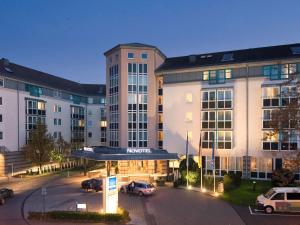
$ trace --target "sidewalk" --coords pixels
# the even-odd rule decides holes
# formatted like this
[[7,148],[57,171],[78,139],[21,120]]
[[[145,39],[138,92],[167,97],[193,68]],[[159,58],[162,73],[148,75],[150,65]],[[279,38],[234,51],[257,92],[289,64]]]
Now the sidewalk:
[[198,192],[209,195],[213,197],[218,197],[218,196],[223,193],[220,193],[211,191],[204,188],[203,187],[202,191],[200,187],[196,187],[188,186],[190,187],[183,186],[179,186],[176,188],[183,189],[190,191]]

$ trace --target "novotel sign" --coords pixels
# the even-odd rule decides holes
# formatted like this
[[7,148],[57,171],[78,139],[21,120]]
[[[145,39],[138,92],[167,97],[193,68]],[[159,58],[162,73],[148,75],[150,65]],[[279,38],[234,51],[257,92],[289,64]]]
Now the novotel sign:
[[127,148],[127,153],[132,154],[150,154],[151,152],[151,150],[146,148],[140,149],[131,148]]

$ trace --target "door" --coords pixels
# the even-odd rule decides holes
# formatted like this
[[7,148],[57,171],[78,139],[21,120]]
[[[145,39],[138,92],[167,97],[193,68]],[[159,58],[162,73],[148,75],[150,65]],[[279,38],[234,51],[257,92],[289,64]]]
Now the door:
[[271,199],[273,203],[274,209],[276,211],[287,211],[288,207],[287,202],[285,200],[285,193],[281,192],[283,193],[276,193]]
[[289,211],[294,212],[300,212],[300,193],[292,192],[294,193],[287,193],[287,199]]

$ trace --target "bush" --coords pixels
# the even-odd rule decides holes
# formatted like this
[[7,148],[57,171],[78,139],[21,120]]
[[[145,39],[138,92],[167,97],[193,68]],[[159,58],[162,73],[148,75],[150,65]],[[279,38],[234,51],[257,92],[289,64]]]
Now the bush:
[[28,219],[49,219],[64,220],[75,221],[73,220],[79,221],[100,222],[128,222],[130,219],[128,211],[124,210],[125,209],[120,208],[116,214],[105,214],[94,212],[87,212],[65,211],[53,211],[47,212],[43,214],[42,212],[29,212],[28,215]]
[[200,179],[200,176],[197,170],[196,172],[194,171],[189,171],[188,176],[187,178],[187,172],[185,169],[183,172],[182,170],[181,176],[183,177],[181,177],[185,184],[188,178],[189,184],[194,185],[198,183],[199,183]]
[[228,191],[236,188],[240,186],[241,182],[241,176],[240,174],[228,173],[230,174],[225,174],[223,180],[224,178],[224,191]]
[[179,180],[177,180],[173,182],[173,187],[176,188],[180,185],[181,185],[181,181]]
[[273,186],[278,187],[280,187],[293,186],[294,182],[294,176],[293,172],[288,169],[285,169],[284,168],[277,170],[273,171],[272,176],[271,174],[271,179]]
[[[199,169],[198,165],[193,158],[189,158],[189,171],[193,171],[195,172]],[[187,168],[186,167],[186,159],[183,159],[180,163],[179,167],[179,171],[181,174],[183,170],[184,172]]]
[[159,177],[156,181],[157,186],[164,186],[165,184],[165,178],[161,177]]

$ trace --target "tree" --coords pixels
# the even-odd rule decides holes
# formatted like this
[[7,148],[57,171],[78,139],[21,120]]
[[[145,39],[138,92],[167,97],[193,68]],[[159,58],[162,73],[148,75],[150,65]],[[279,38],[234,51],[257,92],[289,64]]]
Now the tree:
[[273,129],[267,133],[269,134],[264,138],[267,139],[274,137],[278,137],[279,146],[281,146],[281,150],[282,155],[285,160],[285,167],[295,171],[299,170],[300,166],[300,153],[297,151],[292,151],[284,152],[285,148],[296,150],[300,149],[296,142],[299,140],[300,128],[300,73],[296,74],[290,75],[289,79],[281,84],[281,92],[279,93],[281,101],[280,107],[276,110],[273,110],[271,116],[269,123],[269,127]]
[[50,162],[50,153],[54,148],[54,141],[53,137],[47,130],[47,126],[44,124],[38,123],[37,125],[36,123],[36,128],[31,130],[29,134],[29,138],[26,145],[22,148],[24,149],[26,158],[34,164],[40,165],[39,166],[41,172],[42,169],[42,165],[43,165]]
[[70,154],[71,145],[67,142],[64,140],[62,136],[58,136],[60,137],[54,142],[54,147],[52,151],[50,153],[50,160],[53,161],[59,162],[61,170],[62,170],[62,168],[61,164]]

